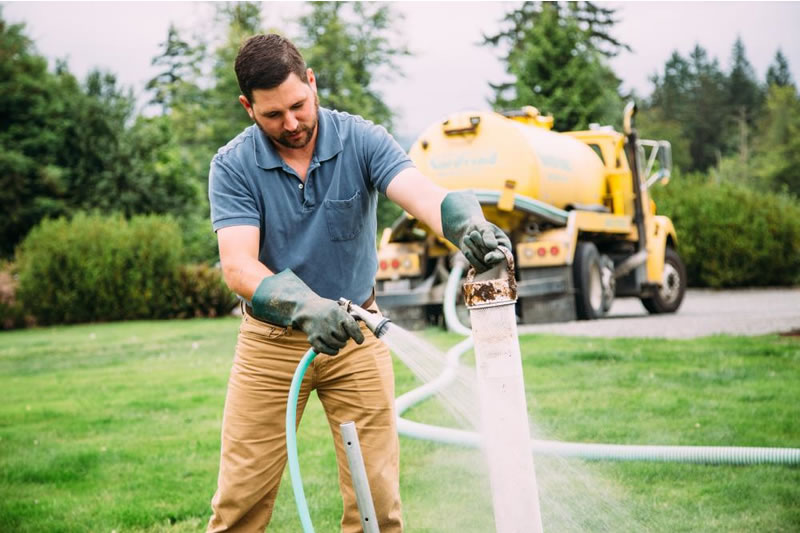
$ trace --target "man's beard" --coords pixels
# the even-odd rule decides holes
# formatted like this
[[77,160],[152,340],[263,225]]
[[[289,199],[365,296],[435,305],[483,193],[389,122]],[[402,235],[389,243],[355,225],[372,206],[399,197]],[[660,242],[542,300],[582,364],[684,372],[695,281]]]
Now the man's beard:
[[[297,129],[292,132],[288,132],[284,131],[277,137],[272,136],[262,128],[260,124],[256,121],[257,125],[268,138],[279,144],[288,148],[297,149],[307,146],[311,140],[318,125],[318,118],[319,102],[318,97],[315,93],[315,112],[312,123],[308,125],[298,123]],[[290,138],[302,132],[305,135],[300,135],[298,140],[293,140]]]

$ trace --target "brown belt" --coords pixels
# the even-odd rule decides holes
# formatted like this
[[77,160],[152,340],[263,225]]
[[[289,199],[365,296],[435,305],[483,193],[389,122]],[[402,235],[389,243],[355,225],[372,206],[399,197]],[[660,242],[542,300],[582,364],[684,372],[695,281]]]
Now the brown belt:
[[[375,290],[374,285],[370,295],[366,301],[359,306],[367,310],[371,305],[372,306],[375,301]],[[253,313],[253,309],[251,305],[245,303],[244,308],[247,313],[257,319]]]
[[371,292],[371,294],[365,302],[361,304],[361,308],[368,309],[375,301],[375,290],[374,285]]

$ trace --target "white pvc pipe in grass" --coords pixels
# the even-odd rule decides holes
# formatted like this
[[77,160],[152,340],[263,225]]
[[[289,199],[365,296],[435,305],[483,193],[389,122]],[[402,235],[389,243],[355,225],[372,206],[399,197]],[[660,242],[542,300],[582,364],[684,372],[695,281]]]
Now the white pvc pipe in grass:
[[530,452],[530,431],[522,363],[515,313],[516,293],[513,269],[513,259],[509,250],[503,248],[508,266],[505,279],[479,281],[474,279],[475,269],[470,269],[465,286],[465,303],[469,310],[474,345],[476,384],[484,456],[487,463],[497,533],[542,533],[543,529],[534,461],[534,457]]

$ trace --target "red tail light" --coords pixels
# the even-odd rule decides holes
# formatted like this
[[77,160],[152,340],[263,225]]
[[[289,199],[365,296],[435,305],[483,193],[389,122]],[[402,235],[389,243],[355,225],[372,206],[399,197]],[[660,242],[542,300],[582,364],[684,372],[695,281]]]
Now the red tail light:
[[398,259],[393,259],[391,265],[393,266],[391,267],[395,269],[399,268],[400,264],[399,260]]
[[547,253],[547,252],[546,248],[542,247],[541,247],[537,249],[537,253],[540,257],[544,257]]
[[555,255],[554,256],[559,254],[559,247],[554,245],[554,246],[551,247],[550,250],[551,255]]
[[380,261],[380,269],[382,270],[386,270],[388,267],[388,262],[384,260]]

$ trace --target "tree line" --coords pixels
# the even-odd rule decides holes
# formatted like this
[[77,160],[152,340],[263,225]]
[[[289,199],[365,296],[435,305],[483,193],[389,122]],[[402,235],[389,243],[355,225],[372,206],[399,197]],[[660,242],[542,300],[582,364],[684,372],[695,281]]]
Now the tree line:
[[[151,112],[137,113],[133,91],[120,86],[114,73],[92,70],[83,81],[76,78],[63,60],[57,60],[52,70],[26,33],[24,24],[10,24],[0,15],[0,207],[0,257],[9,258],[27,233],[43,219],[70,216],[80,212],[172,215],[181,223],[189,260],[214,262],[217,248],[208,218],[207,181],[209,162],[219,148],[251,123],[235,98],[239,93],[232,62],[244,37],[271,29],[262,27],[260,2],[216,5],[215,32],[201,36],[184,36],[172,25],[152,62],[160,71],[146,86]],[[315,66],[322,105],[356,113],[392,129],[394,115],[375,88],[377,77],[391,77],[396,59],[408,53],[405,45],[394,45],[397,17],[386,4],[313,3],[308,13],[300,18],[298,36],[293,36],[310,64]]]
[[[239,44],[249,35],[273,29],[262,27],[260,2],[216,5],[214,32],[200,36],[187,35],[171,25],[153,63],[160,71],[147,85],[149,112],[137,112],[133,91],[120,85],[114,73],[95,70],[79,81],[64,61],[57,60],[51,69],[21,25],[0,19],[0,257],[12,257],[16,246],[40,220],[79,213],[170,214],[180,222],[187,251],[194,261],[215,261],[215,242],[208,219],[206,184],[209,161],[217,149],[251,123],[235,98],[239,93],[232,66]],[[685,58],[676,51],[652,78],[652,93],[640,100],[639,131],[644,136],[671,140],[674,163],[684,173],[704,173],[716,180],[735,182],[762,189],[800,193],[800,100],[785,56],[778,50],[764,80],[757,79],[740,39],[734,43],[731,65],[725,69],[698,44]],[[508,11],[495,34],[482,36],[484,45],[498,50],[513,82],[494,84],[491,104],[496,110],[532,105],[554,116],[557,130],[582,129],[593,123],[619,125],[624,100],[637,96],[621,92],[621,82],[609,65],[609,58],[631,48],[613,36],[615,10],[587,2],[526,2]],[[389,3],[309,3],[293,38],[317,74],[321,105],[362,115],[393,130],[395,116],[376,87],[388,78],[401,76],[396,61],[410,52],[401,35],[402,19]],[[385,226],[397,213],[389,203],[381,204],[380,215]]]
[[586,129],[592,122],[620,126],[622,101],[635,97],[640,103],[639,128],[641,135],[672,141],[674,164],[684,172],[714,172],[720,177],[800,194],[799,147],[796,133],[800,127],[800,101],[786,57],[778,48],[764,80],[758,80],[740,38],[733,43],[731,65],[726,69],[698,43],[686,57],[674,51],[659,72],[652,74],[652,93],[643,98],[621,92],[619,80],[607,61],[621,52],[632,50],[612,35],[615,11],[589,2],[528,2],[509,12],[503,19],[501,31],[483,38],[484,44],[505,50],[503,60],[514,81],[491,85],[495,92],[492,103],[496,109],[532,105],[554,116],[555,130]]

